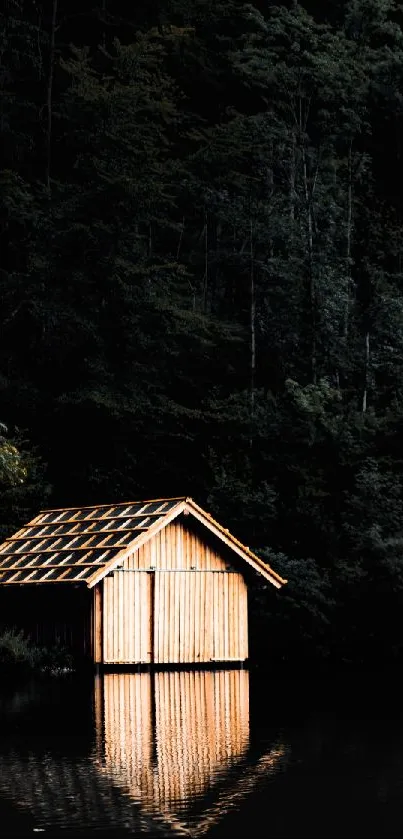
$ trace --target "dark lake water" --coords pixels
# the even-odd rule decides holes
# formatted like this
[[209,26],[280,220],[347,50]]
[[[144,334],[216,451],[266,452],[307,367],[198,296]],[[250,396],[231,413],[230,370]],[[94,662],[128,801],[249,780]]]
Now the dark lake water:
[[0,835],[33,835],[33,831],[49,835],[126,835],[220,837],[259,835],[270,837],[397,837],[403,836],[403,717],[398,686],[387,687],[380,676],[361,682],[280,681],[258,672],[236,671],[111,674],[85,680],[72,677],[33,682],[12,690],[0,686]]

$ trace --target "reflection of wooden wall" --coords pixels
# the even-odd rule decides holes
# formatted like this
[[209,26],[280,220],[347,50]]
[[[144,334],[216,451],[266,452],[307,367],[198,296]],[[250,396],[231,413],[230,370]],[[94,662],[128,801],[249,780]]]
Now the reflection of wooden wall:
[[98,740],[104,755],[104,767],[115,775],[118,782],[131,787],[134,797],[140,797],[140,793],[147,799],[153,795],[152,758],[153,754],[152,693],[151,675],[148,673],[138,674],[110,674],[97,678],[95,685],[95,702],[98,709],[96,724],[98,729],[102,726]]
[[103,693],[104,771],[127,788],[132,796],[162,813],[171,812],[182,809],[190,799],[203,794],[227,769],[241,758],[248,747],[249,735],[249,684],[247,671],[233,671],[169,672],[153,674],[106,674],[97,684],[96,690]]
[[[130,799],[116,788],[109,778],[86,756],[79,758],[71,754],[66,746],[66,753],[61,752],[57,745],[54,754],[51,748],[38,753],[37,743],[32,750],[22,748],[6,748],[3,743],[0,752],[0,795],[13,804],[17,810],[27,810],[36,828],[42,828],[48,836],[47,829],[51,830],[51,835],[75,835],[75,830],[81,836],[91,835],[91,829],[101,829],[105,836],[105,829],[117,830],[130,828],[132,837],[147,834],[156,837],[160,828],[159,823],[139,807],[135,807]],[[17,835],[13,831],[0,831],[0,836]],[[19,835],[29,836],[28,832]],[[32,827],[30,832],[33,837]]]
[[203,794],[218,776],[241,757],[248,745],[249,727],[248,675],[246,671],[238,671],[157,673],[155,677],[156,740],[158,756],[155,796],[161,809],[170,809],[194,796]]
[[199,535],[179,521],[169,525],[125,560],[123,568],[106,577],[103,583],[103,662],[108,663],[208,663],[212,661],[245,661],[248,656],[247,588],[243,576],[228,565],[228,558],[214,549]]

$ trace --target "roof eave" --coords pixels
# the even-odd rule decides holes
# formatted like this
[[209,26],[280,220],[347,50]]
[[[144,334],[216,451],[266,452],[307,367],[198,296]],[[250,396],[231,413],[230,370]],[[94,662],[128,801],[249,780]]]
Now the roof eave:
[[88,589],[92,588],[117,567],[122,564],[133,551],[137,550],[182,513],[190,514],[198,520],[242,558],[258,573],[279,590],[288,581],[280,576],[257,556],[233,536],[190,498],[182,500],[159,521],[149,528],[146,532],[141,534],[121,551],[117,556],[101,569],[97,570],[86,582]]
[[283,578],[268,565],[238,540],[226,529],[221,526],[211,515],[207,513],[194,502],[192,498],[187,498],[184,511],[192,515],[202,523],[222,541],[241,557],[256,571],[278,589],[287,584],[287,580]]

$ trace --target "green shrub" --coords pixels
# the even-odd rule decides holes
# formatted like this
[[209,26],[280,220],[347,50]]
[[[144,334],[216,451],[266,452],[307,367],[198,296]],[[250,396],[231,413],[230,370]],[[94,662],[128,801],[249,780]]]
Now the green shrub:
[[0,671],[4,671],[16,673],[27,673],[31,671],[40,672],[60,672],[73,669],[73,659],[70,653],[63,647],[54,646],[47,648],[35,645],[22,631],[15,628],[4,629],[0,634]]
[[35,649],[31,644],[28,638],[25,637],[23,632],[14,628],[4,630],[0,635],[0,669],[5,670],[28,671],[34,668],[35,664]]
[[69,651],[64,647],[60,647],[56,645],[50,647],[35,647],[35,667],[42,672],[53,672],[55,673],[73,669],[74,664],[73,657]]

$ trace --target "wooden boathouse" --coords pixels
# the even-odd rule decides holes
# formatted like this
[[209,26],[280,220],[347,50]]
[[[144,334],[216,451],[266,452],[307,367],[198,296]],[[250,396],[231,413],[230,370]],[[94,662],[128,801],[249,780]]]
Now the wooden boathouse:
[[0,546],[0,625],[21,627],[36,643],[48,646],[56,644],[68,647],[77,658],[90,659],[94,664],[111,668],[122,665],[153,665],[160,668],[171,665],[212,665],[219,662],[244,663],[248,657],[248,623],[247,590],[251,574],[259,574],[278,589],[287,582],[189,498],[173,498],[131,503],[43,511]]

